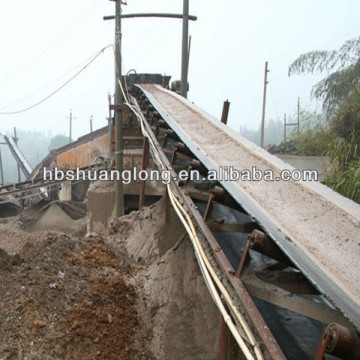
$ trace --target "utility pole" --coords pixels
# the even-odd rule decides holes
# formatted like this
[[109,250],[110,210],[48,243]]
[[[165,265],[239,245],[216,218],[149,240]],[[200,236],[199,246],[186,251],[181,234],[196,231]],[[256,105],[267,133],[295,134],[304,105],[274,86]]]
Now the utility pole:
[[93,115],[91,115],[90,120],[90,133],[92,136],[93,128]]
[[1,185],[4,185],[4,178],[3,165],[2,160],[1,145],[0,148],[0,164],[1,180]]
[[299,102],[298,104],[298,117],[297,122],[287,123],[287,118],[285,113],[284,116],[284,141],[286,141],[287,133],[287,127],[290,126],[297,126],[299,132]]
[[[120,86],[120,82],[122,78],[121,57],[121,18],[149,17],[170,18],[182,18],[183,22],[182,67],[182,79],[184,98],[187,94],[187,72],[189,52],[188,51],[188,20],[196,21],[198,17],[189,15],[189,0],[184,0],[184,10],[183,14],[144,13],[138,14],[131,14],[121,15],[121,4],[127,4],[121,0],[110,0],[115,2],[116,6],[115,11],[115,16],[104,16],[103,20],[110,20],[115,19],[115,61],[116,79],[114,104],[115,114],[115,167],[119,174],[122,175],[123,163],[123,143],[122,133],[123,105],[123,97]],[[124,208],[123,187],[122,181],[116,181],[115,186],[116,201],[115,214],[118,217],[123,215]]]
[[[189,14],[189,0],[183,0],[183,14],[176,14],[154,13],[140,13],[119,15],[120,19],[117,19],[117,15],[113,16],[104,16],[103,19],[106,20],[111,20],[115,19],[116,24],[120,24],[121,18],[147,18],[151,17],[164,18],[168,18],[183,19],[182,45],[181,70],[181,95],[186,98],[187,96],[188,80],[187,82],[188,72],[188,68],[190,52],[191,38],[188,37],[189,20],[196,21],[197,17]],[[121,3],[126,4],[127,3],[117,0],[110,0],[112,1],[116,1],[117,6],[121,7]],[[120,73],[121,76],[121,69],[119,65]],[[121,31],[121,25],[119,25],[120,29]],[[117,45],[116,41],[115,48]],[[115,57],[118,53],[117,51]]]
[[109,136],[109,145],[108,160],[109,164],[112,157],[113,138],[113,126],[112,122],[111,103],[111,96],[112,95],[108,94],[109,116],[108,117]]
[[188,84],[188,67],[189,51],[189,47],[188,43],[189,39],[188,33],[189,23],[189,0],[183,0],[183,15],[182,38],[182,51],[181,74],[181,89],[180,94],[185,98],[187,98]]
[[297,132],[299,136],[300,128],[300,97],[298,97],[297,112]]
[[[115,79],[116,79],[115,90],[115,167],[117,172],[122,176],[123,166],[123,149],[122,122],[123,112],[122,114],[123,98],[120,83],[122,76],[121,41],[122,34],[121,33],[121,6],[122,0],[116,0],[115,17],[115,70],[116,74]],[[118,217],[122,216],[124,212],[124,205],[123,184],[121,180],[115,182],[115,193],[116,197],[115,212],[115,216]]]
[[[20,139],[18,139],[16,131],[16,127],[14,127],[14,141],[17,147],[18,141]],[[21,181],[20,167],[18,163],[17,165],[18,175],[18,183],[22,182]]]
[[74,118],[72,114],[72,109],[70,109],[70,113],[68,118],[67,116],[66,119],[69,119],[69,145],[72,141],[72,120],[76,119],[76,117]]
[[263,149],[264,147],[264,138],[265,120],[266,101],[267,88],[268,80],[267,82],[268,71],[269,73],[268,67],[268,63],[266,60],[265,65],[264,86],[263,95],[263,103],[262,112],[261,131],[261,138],[260,145]]

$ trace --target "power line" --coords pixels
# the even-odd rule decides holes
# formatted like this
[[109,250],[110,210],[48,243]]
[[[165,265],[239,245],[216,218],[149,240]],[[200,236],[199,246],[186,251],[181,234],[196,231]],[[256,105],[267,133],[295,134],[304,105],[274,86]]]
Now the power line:
[[31,97],[37,94],[43,90],[51,86],[71,73],[82,66],[82,65],[86,63],[95,56],[98,52],[96,52],[96,53],[87,58],[79,64],[68,71],[62,75],[58,77],[52,81],[48,83],[39,89],[29,94],[10,104],[3,106],[0,110],[1,111],[8,108],[18,104]]
[[12,115],[22,113],[34,108],[45,102],[47,100],[53,96],[61,90],[73,80],[81,73],[91,64],[108,48],[113,46],[113,44],[112,44],[105,47],[98,52],[89,62],[76,73],[67,81],[54,91],[44,98],[36,103],[30,106],[20,110],[11,112],[0,112],[0,115]]
[[69,117],[67,117],[65,118],[69,120],[69,145],[72,141],[72,121],[76,119],[76,117],[73,117],[72,110],[73,109],[70,109],[70,113]]
[[80,21],[89,13],[99,0],[95,0],[93,4],[71,25],[66,31],[39,54],[39,55],[34,58],[10,75],[4,79],[0,81],[0,84],[2,84],[10,79],[14,77],[23,71],[28,68],[37,61],[44,55],[56,44],[64,38],[73,28],[77,26]]
[[[313,48],[317,48],[320,49],[326,47],[335,43],[346,37],[351,34],[352,34],[360,29],[360,27],[357,27],[347,32],[342,35],[338,36],[338,37],[323,43]],[[285,62],[281,62],[276,64],[271,69],[276,71],[276,70],[285,66]],[[282,75],[281,75],[273,79],[272,82],[276,81],[283,78],[288,78],[288,75],[286,74]],[[288,68],[289,65],[287,63],[286,67]],[[356,36],[354,37],[359,37],[357,36]]]
[[360,29],[359,25],[358,27],[354,28],[346,33],[338,37],[320,45],[319,48],[327,46],[332,44],[344,38],[353,33],[358,31]]

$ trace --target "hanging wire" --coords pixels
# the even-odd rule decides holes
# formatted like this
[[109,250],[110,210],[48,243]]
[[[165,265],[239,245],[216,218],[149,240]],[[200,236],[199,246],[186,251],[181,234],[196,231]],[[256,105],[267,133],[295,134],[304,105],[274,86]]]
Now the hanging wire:
[[30,110],[38,106],[43,103],[56,94],[71,82],[87,68],[107,49],[114,46],[113,45],[113,44],[107,46],[102,49],[94,56],[90,59],[85,66],[84,66],[77,72],[68,80],[59,87],[44,98],[37,102],[25,108],[16,111],[8,112],[0,112],[0,115],[12,115],[22,113]]

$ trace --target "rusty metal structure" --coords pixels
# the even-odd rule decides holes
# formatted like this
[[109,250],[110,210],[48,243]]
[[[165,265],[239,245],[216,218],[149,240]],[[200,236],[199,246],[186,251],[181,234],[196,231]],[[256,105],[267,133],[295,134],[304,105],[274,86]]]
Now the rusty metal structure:
[[[22,153],[11,137],[3,136],[5,142],[9,147],[26,178],[24,181],[12,184],[0,184],[0,202],[5,202],[9,199],[17,204],[20,198],[38,200],[39,196],[45,199],[57,199],[62,185],[68,180],[53,180],[44,171],[54,171],[55,168],[64,172],[75,169],[97,171],[101,169],[112,169],[114,164],[113,157],[115,146],[114,115],[115,107],[110,102],[109,107],[109,125],[89,133],[68,144],[52,150],[33,170]],[[141,168],[143,139],[140,128],[135,116],[129,111],[124,113],[123,132],[123,165],[125,170]],[[167,86],[171,77],[154,74],[131,74],[128,78],[129,87],[135,82],[144,81]],[[90,181],[85,182],[71,181],[72,191],[79,194],[73,200],[84,198]],[[127,184],[125,188],[125,196],[138,196],[141,184]],[[163,195],[160,188],[147,186],[146,196],[157,197]],[[151,157],[147,163],[147,167],[154,167]],[[145,184],[143,188],[144,193],[142,202],[145,203]],[[133,200],[137,206],[139,200]]]

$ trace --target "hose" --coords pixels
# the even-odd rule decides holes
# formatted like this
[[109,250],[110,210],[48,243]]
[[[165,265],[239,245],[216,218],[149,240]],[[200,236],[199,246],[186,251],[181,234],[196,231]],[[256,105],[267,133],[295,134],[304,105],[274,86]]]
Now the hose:
[[169,196],[172,203],[176,212],[183,224],[189,235],[192,242],[201,272],[203,275],[205,282],[216,305],[220,311],[223,318],[233,336],[247,360],[254,360],[254,358],[245,342],[239,334],[239,333],[226,310],[223,304],[217,291],[210,275],[207,269],[198,247],[196,243],[195,237],[192,231],[182,215],[177,205],[177,201],[172,193],[171,188],[169,191]]
[[207,269],[210,273],[216,284],[219,289],[220,293],[224,296],[225,301],[240,323],[249,340],[250,343],[254,349],[258,360],[263,359],[261,351],[246,321],[236,308],[233,303],[228,292],[215,272],[203,249],[198,237],[194,226],[189,215],[175,197],[169,185],[168,186],[168,190],[171,195],[174,202],[181,210],[188,223],[191,230],[191,236],[193,237],[196,244],[196,248],[200,253],[202,258],[206,265]]
[[[188,233],[192,242],[197,260],[207,286],[213,299],[225,321],[228,327],[245,356],[249,360],[255,360],[250,351],[248,346],[243,339],[224,306],[214,284],[213,279],[220,292],[234,315],[235,315],[247,337],[249,342],[254,350],[257,360],[264,360],[259,344],[256,341],[254,336],[246,321],[234,305],[228,292],[217,275],[208,259],[199,239],[195,228],[190,217],[173,193],[169,183],[167,186],[169,196],[172,204],[176,212]],[[144,126],[142,117],[138,113],[134,107],[129,102],[122,86],[121,81],[119,81],[120,87],[125,101],[124,102],[139,120],[143,136],[148,139],[150,146],[150,150],[153,156],[155,162],[160,169],[164,170],[166,167],[162,162],[158,154],[157,148]]]

